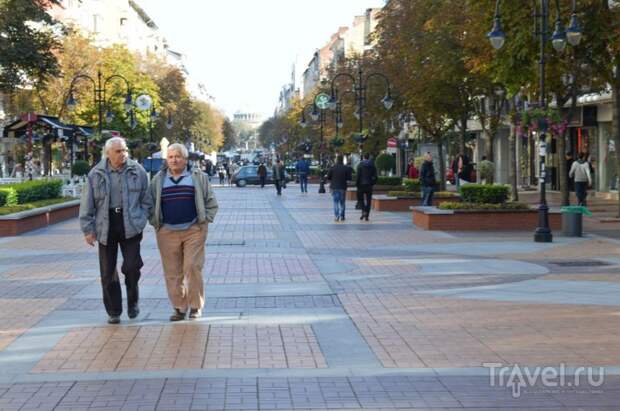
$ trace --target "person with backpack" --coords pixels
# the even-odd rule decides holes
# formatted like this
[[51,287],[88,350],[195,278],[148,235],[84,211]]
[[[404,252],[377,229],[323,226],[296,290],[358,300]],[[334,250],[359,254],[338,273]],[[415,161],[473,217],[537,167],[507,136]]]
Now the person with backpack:
[[263,162],[261,162],[257,170],[257,174],[259,178],[261,188],[264,188],[266,181],[267,173],[267,169]]

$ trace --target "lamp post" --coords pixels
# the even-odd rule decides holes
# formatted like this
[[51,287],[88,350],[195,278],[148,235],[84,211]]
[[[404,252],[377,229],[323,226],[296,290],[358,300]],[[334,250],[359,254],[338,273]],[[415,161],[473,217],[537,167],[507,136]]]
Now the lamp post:
[[[546,137],[547,125],[545,121],[544,124],[540,124],[539,164],[540,204],[538,209],[539,215],[538,226],[535,231],[534,242],[552,242],[552,235],[548,220],[548,207],[546,201],[546,188],[545,184],[546,178],[545,160],[546,156]],[[576,12],[576,0],[572,0],[572,12],[569,27],[565,30],[560,17],[559,0],[555,0],[556,14],[555,28],[550,39],[555,50],[559,52],[563,51],[567,42],[574,46],[579,44],[582,34],[581,27]],[[540,31],[535,32],[539,37],[540,46],[539,59],[539,105],[544,111],[547,107],[545,88],[545,49],[548,39],[549,0],[539,0],[540,10],[536,10],[535,17],[540,18]],[[501,25],[500,6],[501,0],[496,0],[496,4],[493,28],[487,35],[494,49],[500,49],[505,42],[506,37]]]
[[367,96],[368,83],[372,78],[377,77],[381,78],[385,82],[386,93],[381,101],[387,111],[393,106],[394,101],[391,95],[391,88],[389,80],[384,74],[378,72],[374,72],[364,76],[363,69],[360,63],[358,69],[357,78],[351,74],[346,72],[342,72],[335,75],[331,82],[331,94],[329,102],[329,107],[333,110],[337,109],[338,101],[337,91],[335,87],[336,81],[341,78],[349,78],[353,85],[352,90],[357,108],[354,114],[358,120],[359,136],[358,142],[361,156],[363,144],[366,138],[363,134],[363,117]]
[[[131,109],[132,105],[131,88],[129,81],[121,75],[117,74],[112,75],[104,79],[101,71],[98,71],[96,80],[90,76],[85,74],[81,74],[77,75],[73,78],[69,88],[69,97],[66,102],[69,109],[73,109],[76,107],[77,103],[73,93],[76,82],[81,79],[87,79],[93,84],[94,102],[97,107],[98,117],[98,128],[99,136],[103,135],[102,134],[103,111],[106,104],[106,87],[111,80],[119,79],[125,82],[127,92],[125,99],[125,108],[128,113]],[[88,143],[85,146],[85,158],[88,162]]]
[[300,124],[304,129],[307,125],[305,116],[305,112],[308,107],[313,107],[312,111],[310,115],[313,121],[319,121],[320,127],[319,161],[320,167],[320,184],[318,193],[326,193],[325,186],[324,159],[323,160],[324,142],[325,109],[325,108],[319,108],[320,101],[325,101],[325,99],[316,100],[323,95],[319,94],[314,102],[307,105],[302,109],[301,114]]

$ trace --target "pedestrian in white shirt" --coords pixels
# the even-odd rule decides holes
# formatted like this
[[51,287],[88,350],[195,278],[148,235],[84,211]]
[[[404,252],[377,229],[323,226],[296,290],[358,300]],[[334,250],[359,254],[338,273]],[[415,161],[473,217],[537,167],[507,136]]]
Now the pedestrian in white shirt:
[[586,158],[585,153],[580,153],[577,161],[573,163],[569,172],[569,177],[574,178],[575,184],[575,190],[578,201],[578,205],[582,206],[586,206],[587,188],[592,184],[592,180],[590,170],[590,166]]

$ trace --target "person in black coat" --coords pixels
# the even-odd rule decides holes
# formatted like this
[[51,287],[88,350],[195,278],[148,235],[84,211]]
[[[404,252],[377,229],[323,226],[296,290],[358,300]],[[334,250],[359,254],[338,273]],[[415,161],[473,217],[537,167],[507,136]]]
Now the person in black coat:
[[347,182],[352,180],[352,174],[353,170],[351,167],[344,165],[344,160],[342,155],[337,157],[336,165],[332,166],[328,172],[327,178],[330,182],[330,188],[332,192],[333,201],[334,205],[335,221],[345,221],[345,203],[347,186]]
[[435,172],[431,153],[427,152],[425,156],[424,162],[421,167],[420,175],[420,179],[422,187],[422,206],[432,206],[432,202],[434,190],[436,185]]
[[358,164],[356,176],[356,187],[362,204],[361,205],[362,212],[360,220],[364,219],[368,222],[370,213],[373,188],[377,180],[377,170],[373,161],[371,161],[368,153],[363,154],[363,160]]

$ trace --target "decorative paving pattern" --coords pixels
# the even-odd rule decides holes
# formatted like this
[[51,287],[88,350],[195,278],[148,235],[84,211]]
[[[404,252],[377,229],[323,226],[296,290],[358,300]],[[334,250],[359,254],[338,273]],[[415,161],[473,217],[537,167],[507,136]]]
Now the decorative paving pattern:
[[614,364],[620,356],[620,318],[616,309],[590,306],[581,307],[578,316],[572,306],[540,305],[447,299],[435,297],[377,294],[345,294],[339,296],[344,307],[372,349],[385,367],[480,367],[484,362],[509,364],[554,365],[562,363],[575,366]]
[[5,410],[166,410],[336,410],[418,410],[435,409],[440,410],[473,409],[558,410],[576,410],[591,409],[615,411],[620,398],[620,382],[617,377],[608,377],[603,386],[596,389],[583,387],[552,390],[533,386],[519,398],[513,398],[509,389],[489,386],[487,377],[429,377],[387,376],[383,377],[330,378],[211,378],[155,379],[14,384],[0,387],[0,409]]
[[[302,243],[305,248],[324,248],[331,249],[336,248],[340,249],[359,248],[385,247],[389,245],[414,244],[418,243],[425,244],[436,242],[445,242],[446,238],[440,234],[420,231],[416,230],[382,230],[373,228],[372,232],[366,234],[356,230],[351,230],[335,229],[330,231],[328,235],[323,231],[305,230],[297,233]],[[336,225],[337,229],[347,226]]]
[[325,368],[326,364],[310,326],[239,326],[209,325],[202,323],[179,323],[171,325],[79,328],[71,331],[56,344],[31,371],[37,373],[78,372],[132,371],[203,368]]
[[61,305],[65,300],[60,298],[50,299],[42,299],[22,299],[18,300],[10,299],[0,299],[0,351],[2,351],[18,337],[39,322],[42,317],[55,310],[57,306]]
[[[305,309],[328,308],[341,307],[340,302],[336,295],[314,295],[312,296],[274,296],[252,297],[209,298],[205,300],[204,312],[207,316],[212,310],[241,310],[245,312],[249,310],[272,309]],[[100,311],[104,308],[101,299],[85,299],[73,298],[67,300],[61,305],[56,308],[57,310],[70,311]],[[143,298],[140,302],[140,307],[143,312],[152,311],[171,311],[171,305],[168,299],[159,299]]]
[[1,275],[3,279],[28,281],[31,280],[36,280],[71,279],[76,277],[70,272],[74,264],[64,261],[66,262],[57,262],[44,265],[32,265],[22,266],[17,269],[10,269]]

